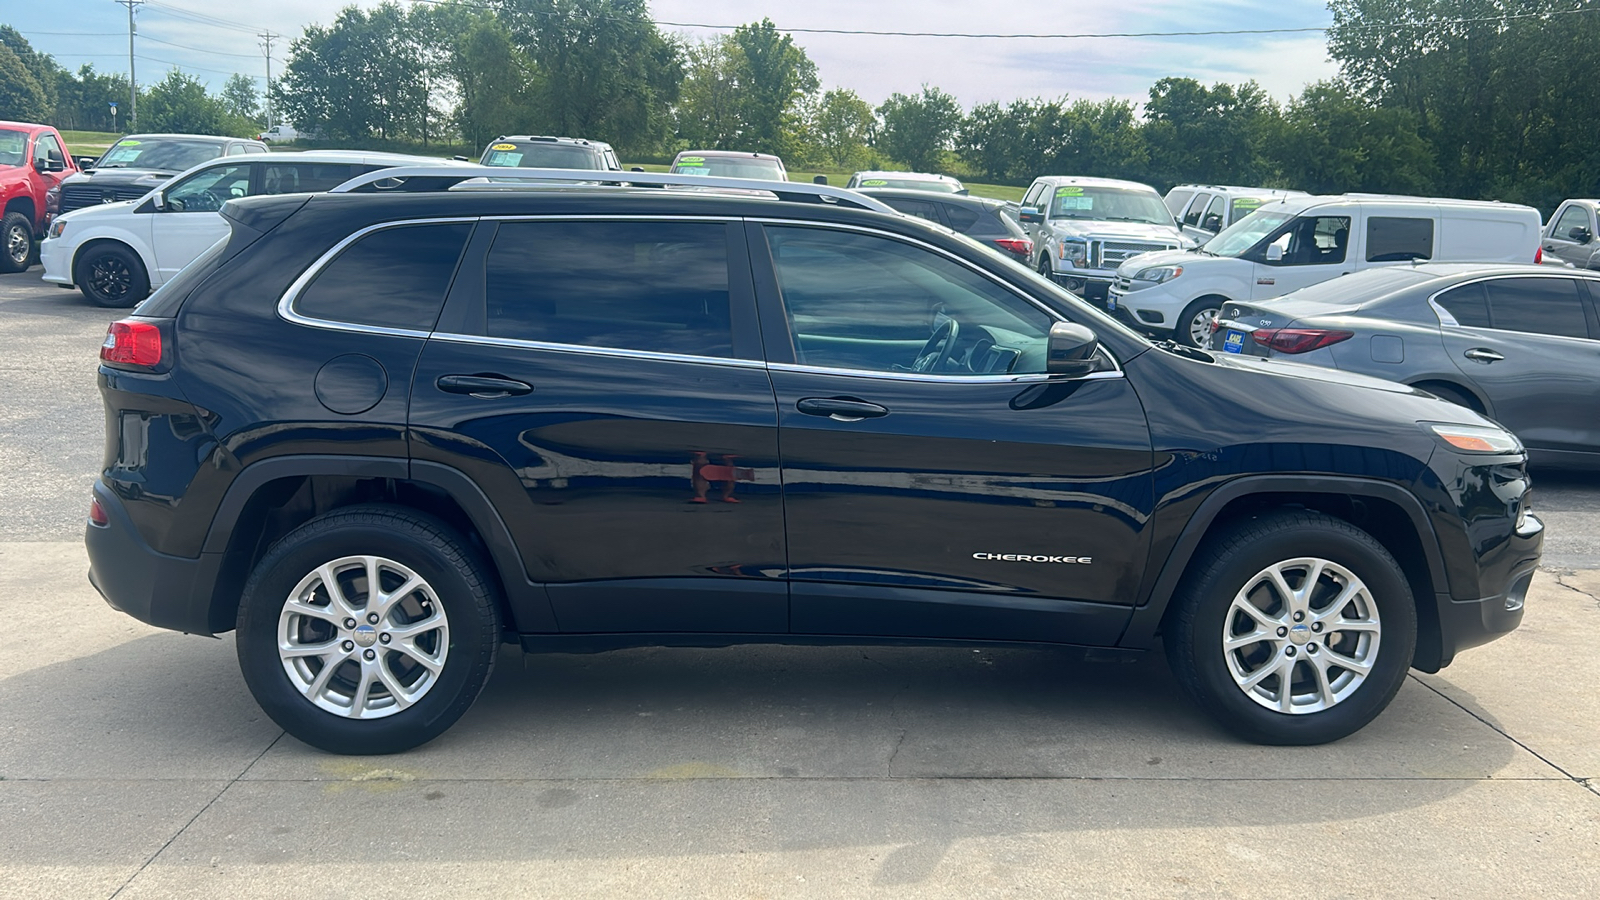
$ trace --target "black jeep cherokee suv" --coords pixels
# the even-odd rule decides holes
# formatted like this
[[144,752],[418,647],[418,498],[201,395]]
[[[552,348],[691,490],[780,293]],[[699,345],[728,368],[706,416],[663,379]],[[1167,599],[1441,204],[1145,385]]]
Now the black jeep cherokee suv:
[[[833,187],[771,184],[774,197],[608,186],[522,187],[428,181],[419,174],[402,189],[374,193],[362,178],[328,194],[235,200],[224,208],[232,234],[108,332],[98,376],[106,406],[107,447],[86,530],[92,581],[114,607],[155,626],[208,635],[234,629],[242,673],[264,709],[293,736],[336,753],[398,752],[440,735],[484,687],[502,640],[532,651],[759,642],[1034,643],[1147,650],[1159,640],[1193,698],[1232,732],[1254,741],[1304,745],[1348,736],[1383,710],[1412,666],[1429,672],[1518,625],[1542,541],[1517,440],[1475,413],[1403,386],[1329,371],[1154,344],[978,243]],[[476,170],[434,170],[434,179],[468,179]]]

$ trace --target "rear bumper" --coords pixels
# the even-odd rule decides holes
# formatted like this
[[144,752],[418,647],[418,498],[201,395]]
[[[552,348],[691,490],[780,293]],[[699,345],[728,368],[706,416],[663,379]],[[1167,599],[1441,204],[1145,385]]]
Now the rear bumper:
[[109,520],[106,526],[87,523],[85,541],[90,563],[89,580],[111,607],[153,626],[208,636],[215,633],[209,621],[211,590],[220,566],[221,554],[202,554],[197,560],[157,553],[142,539],[117,497],[99,481],[93,489]]

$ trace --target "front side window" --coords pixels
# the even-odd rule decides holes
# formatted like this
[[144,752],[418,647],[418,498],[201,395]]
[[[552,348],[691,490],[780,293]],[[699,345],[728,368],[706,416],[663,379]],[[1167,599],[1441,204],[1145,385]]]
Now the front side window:
[[483,332],[488,336],[569,345],[723,358],[732,357],[728,228],[722,223],[686,222],[502,222],[487,257]]
[[1222,223],[1222,217],[1226,210],[1227,200],[1219,194],[1210,203],[1201,219],[1199,227],[1203,230],[1215,232],[1220,230]]
[[194,174],[174,185],[165,192],[167,208],[174,212],[214,212],[220,210],[223,204],[229,200],[248,196],[252,166],[248,164],[212,166]]
[[1183,224],[1194,227],[1198,227],[1204,210],[1211,196],[1203,194],[1196,197],[1184,215]]
[[1045,372],[1045,345],[1052,318],[1013,293],[955,261],[912,244],[874,235],[800,227],[768,227],[766,231],[799,363],[821,367],[886,372],[922,372],[945,375],[1032,374]]
[[472,228],[471,223],[443,223],[391,227],[366,234],[344,250],[315,277],[294,302],[295,312],[314,318],[356,324],[429,331],[437,320],[463,248]]
[[1266,256],[1267,264],[1281,266],[1299,266],[1343,263],[1346,258],[1351,218],[1339,216],[1307,216],[1297,218],[1272,240],[1267,249],[1277,246],[1282,252],[1281,258],[1275,261]]
[[1022,206],[1037,209],[1042,209],[1043,205],[1041,199],[1043,193],[1046,187],[1044,183],[1037,183],[1031,187],[1023,201]]
[[1373,216],[1368,218],[1366,240],[1366,260],[1370,262],[1381,262],[1432,259],[1433,252],[1434,221],[1430,218]]
[[1490,280],[1485,285],[1493,328],[1539,334],[1577,338],[1589,338],[1585,313],[1576,280],[1568,278],[1549,277],[1545,278],[1510,278]]
[[1590,232],[1590,225],[1587,212],[1582,206],[1570,205],[1562,212],[1551,232],[1551,236],[1558,239],[1578,241],[1581,237],[1581,233],[1577,236],[1573,235],[1577,229],[1581,229],[1585,232]]

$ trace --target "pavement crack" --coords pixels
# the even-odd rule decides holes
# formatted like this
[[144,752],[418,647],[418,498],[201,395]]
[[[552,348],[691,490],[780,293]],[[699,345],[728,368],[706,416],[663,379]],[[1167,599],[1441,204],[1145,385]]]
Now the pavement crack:
[[1553,573],[1556,583],[1560,586],[1566,589],[1577,593],[1600,606],[1600,597],[1596,597],[1594,594],[1568,583],[1565,578],[1573,573],[1569,571],[1557,571]]
[[244,777],[287,733],[281,732],[237,774],[230,780],[198,811],[159,848],[152,854],[109,896],[107,900],[114,900],[157,858],[174,842],[181,836],[230,789]]
[[1589,790],[1600,793],[1587,779],[1576,776],[1549,758],[1540,753],[1499,726],[1466,706],[1431,684],[1412,674],[1410,678],[1494,731],[1524,750],[1569,780]]

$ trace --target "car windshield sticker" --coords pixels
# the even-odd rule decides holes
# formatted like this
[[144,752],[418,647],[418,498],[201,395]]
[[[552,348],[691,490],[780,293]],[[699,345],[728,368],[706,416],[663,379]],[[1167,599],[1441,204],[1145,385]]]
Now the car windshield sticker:
[[1055,197],[1079,196],[1083,196],[1083,188],[1078,186],[1064,186],[1058,188],[1055,193]]
[[690,156],[679,159],[677,165],[681,167],[703,167],[705,164],[704,157]]
[[867,179],[860,182],[861,186],[886,186],[889,182],[884,179]]
[[1233,200],[1233,207],[1235,211],[1253,211],[1261,206],[1263,202],[1261,198],[1241,197]]
[[497,151],[508,151],[517,149],[516,145],[511,143],[500,143],[493,145],[491,149]]
[[513,167],[519,167],[525,154],[519,152],[509,152],[501,150],[496,150],[491,152],[485,164],[490,166]]

